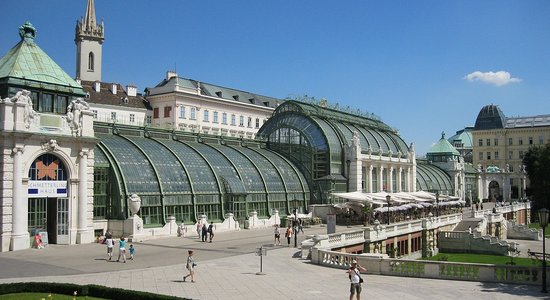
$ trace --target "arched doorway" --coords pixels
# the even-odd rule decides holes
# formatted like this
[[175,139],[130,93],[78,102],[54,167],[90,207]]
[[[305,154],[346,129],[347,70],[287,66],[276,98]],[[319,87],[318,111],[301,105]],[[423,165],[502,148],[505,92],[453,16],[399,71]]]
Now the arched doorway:
[[67,184],[67,172],[63,163],[60,158],[51,154],[45,154],[40,156],[33,161],[29,170],[28,197],[28,230],[31,235],[41,233],[44,242],[55,244],[69,244],[69,206]]
[[489,195],[488,200],[492,202],[499,200],[501,197],[501,191],[499,183],[496,181],[491,181],[489,184]]

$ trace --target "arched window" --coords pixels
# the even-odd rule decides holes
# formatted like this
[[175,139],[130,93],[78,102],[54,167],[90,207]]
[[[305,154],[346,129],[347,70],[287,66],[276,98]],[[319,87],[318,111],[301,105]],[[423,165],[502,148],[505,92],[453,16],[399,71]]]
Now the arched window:
[[35,159],[35,160],[31,165],[29,172],[29,180],[67,180],[67,172],[63,163],[59,158],[53,155],[49,154],[45,154]]
[[93,52],[91,52],[89,53],[88,62],[88,70],[93,71],[94,71],[94,56]]

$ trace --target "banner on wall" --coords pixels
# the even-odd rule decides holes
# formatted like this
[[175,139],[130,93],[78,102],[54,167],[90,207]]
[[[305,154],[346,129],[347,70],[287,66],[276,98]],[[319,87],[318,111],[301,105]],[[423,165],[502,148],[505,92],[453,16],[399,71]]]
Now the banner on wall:
[[28,198],[42,198],[46,197],[51,198],[63,197],[67,197],[67,181],[52,181],[44,180],[38,181],[34,180],[30,180],[28,184]]

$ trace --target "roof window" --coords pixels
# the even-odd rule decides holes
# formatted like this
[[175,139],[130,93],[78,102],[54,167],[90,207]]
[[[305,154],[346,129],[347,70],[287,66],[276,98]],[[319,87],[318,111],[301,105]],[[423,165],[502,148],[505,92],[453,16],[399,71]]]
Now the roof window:
[[221,98],[222,96],[222,92],[220,91],[214,93],[216,94],[216,95]]

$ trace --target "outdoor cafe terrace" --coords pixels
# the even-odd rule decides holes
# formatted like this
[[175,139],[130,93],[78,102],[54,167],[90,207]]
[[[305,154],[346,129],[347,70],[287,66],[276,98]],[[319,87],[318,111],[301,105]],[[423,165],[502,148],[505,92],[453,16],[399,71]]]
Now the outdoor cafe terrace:
[[336,204],[333,205],[333,212],[337,217],[337,223],[344,224],[372,224],[377,219],[381,224],[386,223],[389,217],[390,222],[396,222],[413,220],[433,216],[461,213],[466,201],[454,196],[436,194],[424,191],[389,193],[385,192],[373,193],[365,193],[359,192],[337,193],[333,193]]

